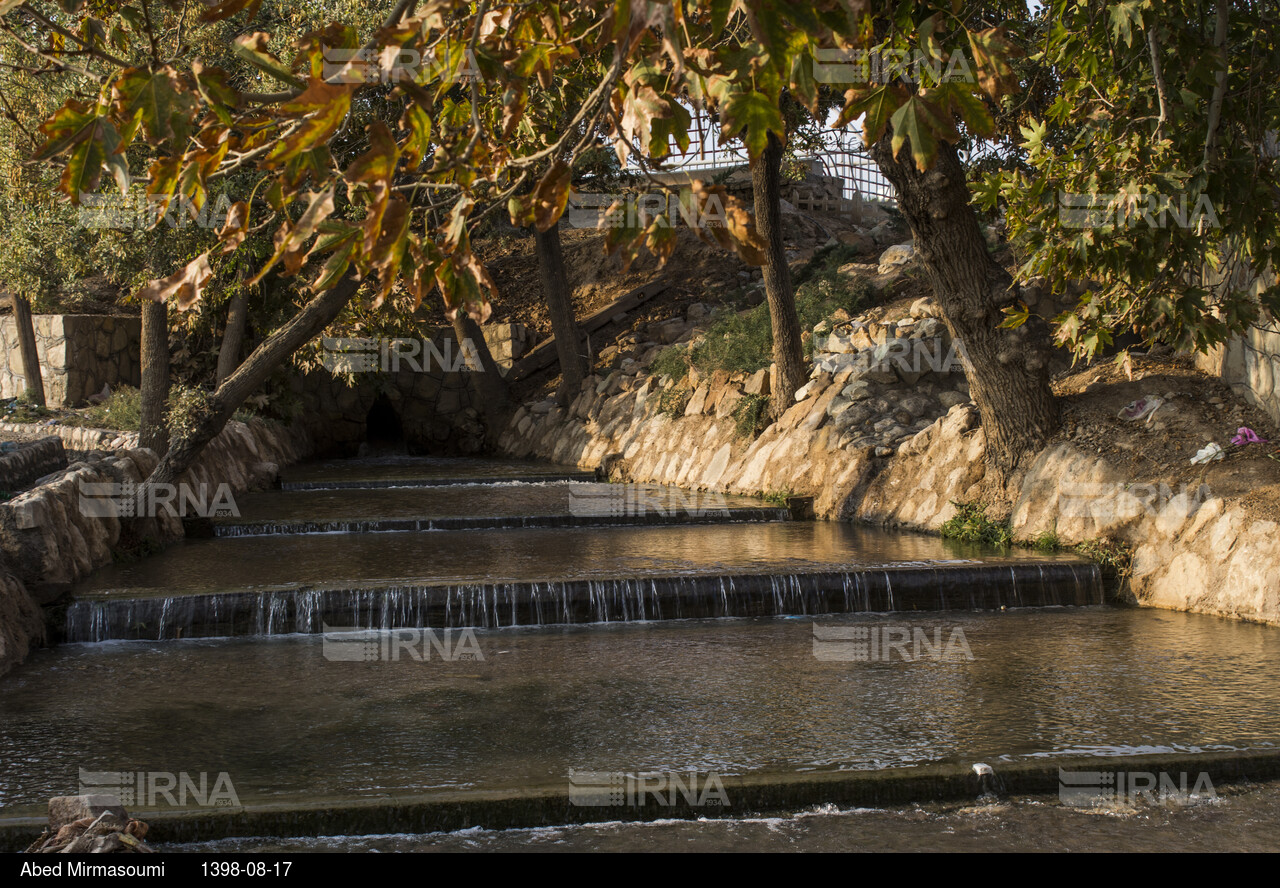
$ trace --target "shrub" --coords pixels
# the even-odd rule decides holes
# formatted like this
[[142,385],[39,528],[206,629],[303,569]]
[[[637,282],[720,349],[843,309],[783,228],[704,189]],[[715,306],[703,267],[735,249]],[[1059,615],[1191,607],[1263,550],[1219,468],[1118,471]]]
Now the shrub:
[[25,390],[18,397],[8,402],[4,411],[2,418],[6,421],[18,423],[33,423],[55,415],[53,411],[35,404],[30,401]]
[[1030,547],[1038,551],[1050,553],[1059,551],[1064,547],[1055,529],[1044,531],[1029,541]]
[[768,396],[757,394],[745,394],[736,404],[732,413],[736,434],[739,438],[752,439],[759,435],[769,424],[769,410],[770,400]]
[[[725,310],[718,314],[702,339],[688,350],[686,364],[690,364],[706,376],[718,370],[751,373],[768,366],[772,361],[772,328],[767,302],[743,311]],[[795,297],[797,313],[802,331],[808,330],[841,308],[852,315],[871,305],[872,290],[865,280],[841,275],[832,268],[810,277],[796,289]],[[676,355],[669,348],[659,357],[665,367],[674,368]],[[806,358],[810,349],[806,345]]]
[[1012,541],[1010,529],[1007,523],[993,521],[986,514],[986,505],[980,502],[964,503],[952,502],[959,512],[940,527],[942,537],[964,541],[1008,548]]
[[1131,572],[1132,558],[1132,550],[1120,543],[1108,540],[1091,539],[1074,546],[1078,554],[1099,564],[1104,572],[1111,573],[1121,580],[1128,578]]
[[175,438],[185,437],[195,431],[199,416],[208,408],[209,394],[202,389],[178,386],[172,391],[166,403],[166,415],[165,424],[171,436]]
[[682,417],[692,395],[691,389],[686,383],[680,383],[665,390],[660,394],[658,412],[674,419]]
[[759,496],[768,504],[778,507],[788,507],[788,499],[795,495],[791,489],[775,489],[777,490],[762,491]]
[[90,406],[77,416],[67,418],[64,423],[71,425],[127,431],[138,431],[140,423],[141,403],[141,392],[133,387],[121,385],[114,389],[103,403]]
[[678,383],[686,377],[689,369],[688,350],[687,344],[676,344],[667,347],[658,353],[650,367],[650,372],[655,375],[666,376]]

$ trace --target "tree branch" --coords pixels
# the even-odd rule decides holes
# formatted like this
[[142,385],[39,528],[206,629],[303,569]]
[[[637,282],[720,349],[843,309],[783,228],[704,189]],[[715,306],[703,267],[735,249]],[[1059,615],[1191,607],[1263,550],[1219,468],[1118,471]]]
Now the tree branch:
[[[1227,83],[1227,70],[1225,57],[1222,65],[1216,73],[1216,80],[1209,107],[1207,132],[1202,162],[1202,167],[1207,167],[1215,147],[1217,130],[1220,123]],[[1221,54],[1225,44],[1229,21],[1229,0],[1218,0],[1215,26],[1214,43],[1215,53]]]

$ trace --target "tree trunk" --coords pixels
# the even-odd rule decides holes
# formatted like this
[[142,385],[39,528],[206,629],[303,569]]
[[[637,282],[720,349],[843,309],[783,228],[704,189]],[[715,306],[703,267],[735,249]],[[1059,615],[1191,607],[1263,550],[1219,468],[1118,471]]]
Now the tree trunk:
[[194,430],[189,435],[173,440],[163,458],[147,480],[147,484],[172,484],[189,468],[206,444],[220,433],[226,423],[247,397],[259,389],[277,367],[332,322],[358,289],[359,283],[349,270],[347,275],[333,287],[315,296],[285,325],[261,343],[209,398],[208,405],[196,421]]
[[221,345],[216,372],[216,384],[220,385],[235,369],[239,364],[246,327],[248,294],[243,290],[232,297],[228,311],[227,321]]
[[571,294],[565,270],[558,222],[546,232],[535,231],[535,241],[544,292],[548,307],[562,375],[557,399],[563,403],[577,395],[588,370],[583,339],[575,317]]
[[[473,395],[479,403],[486,422],[486,437],[492,440],[500,433],[502,420],[509,397],[508,387],[490,351],[479,324],[463,311],[457,311],[452,322],[455,337],[461,349],[463,343],[469,340],[475,348],[463,350],[468,357],[469,379]],[[470,356],[474,354],[478,362]]]
[[807,382],[808,372],[804,360],[800,326],[783,243],[780,202],[783,143],[770,132],[765,151],[750,164],[756,227],[766,244],[766,263],[762,270],[772,328],[772,348],[773,360],[777,367],[777,388],[772,392],[771,411],[775,420],[793,404],[795,393]]
[[142,311],[141,365],[139,444],[163,456],[168,446],[168,435],[165,423],[165,410],[169,392],[169,378],[170,362],[166,303],[143,300]]
[[26,298],[14,293],[12,297],[13,310],[19,343],[26,398],[31,403],[40,407],[46,407],[46,400],[39,362],[37,345],[30,303]]
[[1010,275],[991,258],[970,201],[965,173],[954,146],[940,141],[935,167],[924,172],[917,171],[908,149],[901,152],[902,163],[894,159],[888,133],[871,150],[872,157],[897,190],[900,208],[912,230],[916,252],[930,280],[945,323],[965,358],[971,395],[979,410],[986,441],[987,463],[1002,484],[1027,456],[1043,448],[1060,423],[1059,407],[1050,388],[1048,362],[1051,346],[1046,323],[1035,317],[1017,329],[1001,329],[1003,310],[1018,298]]

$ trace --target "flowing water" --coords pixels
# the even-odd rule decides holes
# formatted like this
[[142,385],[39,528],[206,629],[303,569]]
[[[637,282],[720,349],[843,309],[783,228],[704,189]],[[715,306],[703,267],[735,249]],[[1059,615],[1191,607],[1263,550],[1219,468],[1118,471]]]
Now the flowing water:
[[1055,797],[1028,797],[993,803],[850,809],[827,805],[781,815],[692,820],[670,819],[639,823],[619,821],[506,830],[468,829],[448,833],[308,837],[288,839],[250,838],[171,846],[165,850],[215,852],[648,852],[692,851],[715,852],[1028,852],[1253,852],[1277,850],[1276,824],[1280,822],[1280,786],[1270,784],[1245,791],[1223,790],[1215,801],[1183,806],[1148,806],[1099,812],[1063,807]]
[[[1266,627],[1195,615],[1112,608],[1051,608],[988,613],[885,614],[807,619],[720,620],[477,631],[385,647],[377,661],[336,660],[331,639],[315,636],[166,643],[126,642],[67,646],[39,652],[0,685],[0,804],[30,806],[75,784],[77,770],[228,773],[242,801],[369,797],[445,790],[564,786],[569,771],[714,771],[721,774],[793,773],[813,769],[876,769],[944,762],[1000,764],[1039,757],[1270,748],[1280,739],[1280,687],[1270,678],[1280,659],[1280,635]],[[858,627],[880,630],[905,627],[941,644],[845,659],[823,630]]]
[[[810,810],[785,788],[772,818],[736,811],[714,824],[665,822],[413,835],[433,820],[399,815],[385,800],[540,798],[564,792],[570,772],[707,772],[784,787],[799,776],[992,764],[998,771],[1024,762],[1274,749],[1280,741],[1280,689],[1267,679],[1280,659],[1280,636],[1269,628],[1192,615],[1104,607],[1100,571],[1079,558],[992,550],[833,522],[792,521],[787,510],[762,501],[646,485],[600,484],[573,468],[506,461],[391,458],[316,463],[288,471],[279,490],[241,498],[236,514],[192,525],[193,536],[149,558],[102,569],[75,589],[65,614],[64,645],[36,653],[0,683],[0,821],[38,812],[47,797],[74,792],[80,772],[226,774],[241,804],[346,811],[338,832],[411,834],[325,840],[334,849],[740,847],[744,842],[837,850],[858,833],[893,847],[958,847],[944,835],[1047,834],[1063,815],[1026,798],[977,814],[956,809]],[[226,840],[225,850],[308,846],[278,839]],[[287,817],[269,835],[293,835]],[[535,822],[559,822],[545,810]]]

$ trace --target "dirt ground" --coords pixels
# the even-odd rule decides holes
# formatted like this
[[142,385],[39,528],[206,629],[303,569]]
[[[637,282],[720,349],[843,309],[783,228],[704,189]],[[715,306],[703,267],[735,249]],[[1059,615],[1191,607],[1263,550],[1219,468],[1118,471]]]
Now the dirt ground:
[[[1105,456],[1136,483],[1163,482],[1175,491],[1207,485],[1212,494],[1236,500],[1258,519],[1280,520],[1280,433],[1266,414],[1236,396],[1225,383],[1198,370],[1189,356],[1163,357],[1134,356],[1132,380],[1109,358],[1061,374],[1054,382],[1054,390],[1063,400],[1063,427],[1056,439]],[[1117,416],[1131,402],[1151,394],[1166,401],[1151,417],[1131,422]],[[1224,458],[1203,465],[1191,465],[1191,457],[1212,441],[1226,450]],[[1235,446],[1230,443],[1240,427],[1248,427],[1270,443]]]

